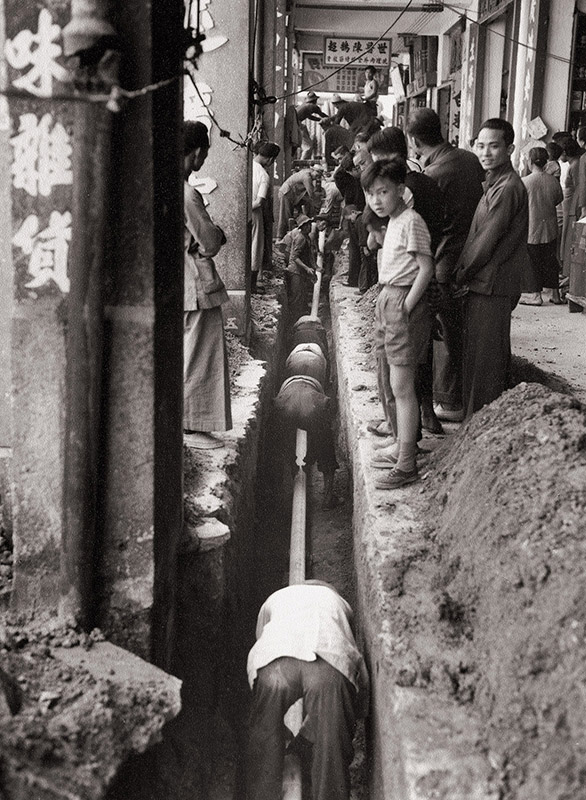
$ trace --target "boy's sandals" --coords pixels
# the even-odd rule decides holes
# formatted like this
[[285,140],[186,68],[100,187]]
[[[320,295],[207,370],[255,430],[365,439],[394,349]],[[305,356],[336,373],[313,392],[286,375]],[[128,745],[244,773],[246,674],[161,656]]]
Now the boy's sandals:
[[373,420],[367,424],[367,431],[377,436],[383,437],[394,436],[394,433],[389,423],[385,420]]

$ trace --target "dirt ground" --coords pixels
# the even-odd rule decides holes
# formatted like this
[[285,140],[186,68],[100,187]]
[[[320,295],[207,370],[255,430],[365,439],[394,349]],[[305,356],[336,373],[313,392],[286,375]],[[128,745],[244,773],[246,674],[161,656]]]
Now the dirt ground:
[[428,475],[421,490],[422,520],[427,547],[395,567],[392,577],[398,603],[390,610],[400,643],[392,659],[398,685],[426,687],[430,691],[454,698],[480,719],[486,734],[478,744],[490,761],[499,798],[503,800],[583,800],[586,796],[586,547],[583,530],[586,513],[586,410],[575,401],[536,384],[520,384],[478,414],[425,460]]

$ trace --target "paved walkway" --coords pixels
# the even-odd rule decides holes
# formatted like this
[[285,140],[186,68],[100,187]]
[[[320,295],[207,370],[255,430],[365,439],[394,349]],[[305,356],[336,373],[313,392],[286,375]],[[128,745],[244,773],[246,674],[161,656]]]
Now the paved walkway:
[[556,306],[546,301],[541,307],[519,305],[513,313],[512,324],[512,348],[514,356],[520,356],[539,369],[568,383],[577,398],[586,404],[586,311],[579,313],[570,313],[567,305]]

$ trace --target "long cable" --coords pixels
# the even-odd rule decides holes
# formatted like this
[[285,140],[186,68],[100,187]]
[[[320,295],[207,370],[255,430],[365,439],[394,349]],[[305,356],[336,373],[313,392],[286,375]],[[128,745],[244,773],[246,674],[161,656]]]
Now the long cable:
[[313,83],[294,92],[285,94],[276,98],[278,100],[286,99],[307,91],[330,79],[334,75],[340,72],[354,63],[364,57],[365,53],[371,52],[374,48],[389,32],[400,20],[412,4],[413,0],[408,0],[407,6],[402,10],[396,18],[373,44],[362,53],[357,55],[347,63],[343,65],[331,72],[325,77]]
[[[520,40],[501,32],[487,26],[487,31],[492,35],[498,36],[512,43],[531,51],[537,53],[537,47],[521,41]],[[455,7],[446,4],[445,7],[457,14],[460,18],[480,27],[484,24],[483,23],[470,18]],[[542,55],[569,65],[575,64],[573,60],[545,51]]]

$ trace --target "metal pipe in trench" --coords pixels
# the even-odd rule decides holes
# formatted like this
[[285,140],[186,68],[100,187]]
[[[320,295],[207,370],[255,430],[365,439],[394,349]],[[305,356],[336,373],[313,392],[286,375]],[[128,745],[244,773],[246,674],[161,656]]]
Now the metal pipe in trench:
[[[307,474],[304,468],[307,451],[307,431],[296,429],[296,464],[298,469],[294,479],[290,547],[289,585],[301,583],[305,580],[307,484]],[[301,766],[297,756],[290,754],[285,759],[283,783],[283,800],[302,800],[302,783]],[[318,240],[317,277],[313,292],[311,316],[317,318],[322,276],[325,240],[325,231],[320,231]],[[303,702],[300,698],[288,711],[285,718],[286,727],[297,736],[303,721]]]
[[[294,479],[290,547],[289,585],[302,583],[305,579],[305,542],[307,475],[304,468],[307,451],[307,431],[296,429],[296,464],[298,468]],[[283,776],[283,800],[302,800],[302,779],[300,762],[297,756],[293,754],[287,754],[284,765]],[[300,698],[287,712],[285,716],[286,727],[296,736],[299,732],[303,719],[303,702]]]

